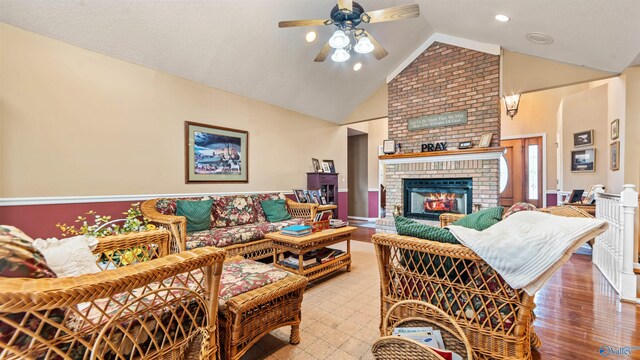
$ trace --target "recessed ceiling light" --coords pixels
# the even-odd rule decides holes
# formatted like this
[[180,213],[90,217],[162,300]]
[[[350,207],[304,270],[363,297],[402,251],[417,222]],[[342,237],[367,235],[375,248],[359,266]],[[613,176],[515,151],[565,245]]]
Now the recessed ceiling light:
[[534,32],[526,34],[526,38],[530,41],[536,44],[544,45],[548,45],[553,43],[553,38],[548,35],[541,33],[537,32]]
[[311,42],[315,41],[316,37],[316,32],[312,31],[311,31],[307,33],[305,38],[307,42],[311,43]]
[[362,66],[362,64],[358,62],[359,63],[357,63],[353,66],[353,70],[356,71],[360,70]]
[[496,21],[507,22],[511,19],[508,16],[500,14],[499,14],[495,16]]

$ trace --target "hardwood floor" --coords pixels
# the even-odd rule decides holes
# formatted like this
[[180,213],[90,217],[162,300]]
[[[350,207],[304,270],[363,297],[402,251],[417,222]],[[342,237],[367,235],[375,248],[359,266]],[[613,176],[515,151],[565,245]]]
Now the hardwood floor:
[[[615,292],[600,272],[591,262],[591,256],[574,254],[571,258],[536,295],[536,304],[534,328],[542,341],[542,347],[533,353],[533,359],[640,359],[640,305],[621,302]],[[602,346],[617,348],[628,346],[636,346],[637,350],[632,351],[628,356],[620,355],[601,356],[599,351]],[[353,236],[354,240],[369,242],[376,229],[359,227]]]

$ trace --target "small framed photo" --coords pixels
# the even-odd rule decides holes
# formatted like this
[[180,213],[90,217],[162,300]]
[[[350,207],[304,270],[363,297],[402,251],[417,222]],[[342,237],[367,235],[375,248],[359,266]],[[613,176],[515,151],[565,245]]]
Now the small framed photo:
[[321,204],[320,193],[320,191],[318,190],[309,190],[308,193],[311,200],[310,202],[312,203]]
[[485,148],[490,146],[491,141],[493,134],[491,133],[486,133],[482,135],[478,146],[481,148]]
[[313,199],[312,198],[309,190],[305,190],[303,191],[304,193],[304,197],[305,197],[307,201],[305,202],[309,203],[313,203]]
[[592,149],[576,150],[571,151],[571,172],[595,172],[596,162],[596,148],[590,148]]
[[320,163],[318,159],[312,158],[312,165],[315,173],[316,172],[322,172],[322,169]]
[[584,190],[582,189],[574,189],[571,193],[567,200],[568,203],[575,203],[582,202],[582,196],[584,192]]
[[329,164],[325,162],[322,163],[322,168],[323,172],[328,173],[332,172],[331,171]]
[[591,185],[584,199],[583,203],[588,205],[592,205],[595,201],[595,193],[596,185]]
[[575,147],[593,145],[594,143],[594,131],[593,129],[585,131],[579,132],[573,134],[573,139],[574,145]]
[[294,189],[293,192],[296,198],[296,201],[300,203],[307,203],[307,199],[304,193],[304,190],[300,189]]
[[616,141],[610,144],[610,170],[615,171],[619,170],[620,147],[620,141]]
[[[325,163],[329,165],[329,171],[327,172],[333,173],[335,173],[335,165],[333,160],[323,160],[323,168],[324,170],[324,165]],[[328,171],[324,171],[326,172]]]
[[321,205],[327,205],[326,195],[325,197],[325,195],[321,195],[320,197],[321,203]]
[[459,143],[458,148],[459,149],[464,149],[471,148],[472,146],[472,141],[468,140],[470,141],[463,141]]
[[386,154],[394,154],[396,149],[395,140],[384,140],[383,143],[383,153]]
[[619,119],[616,119],[611,122],[611,140],[615,140],[618,139],[619,135]]

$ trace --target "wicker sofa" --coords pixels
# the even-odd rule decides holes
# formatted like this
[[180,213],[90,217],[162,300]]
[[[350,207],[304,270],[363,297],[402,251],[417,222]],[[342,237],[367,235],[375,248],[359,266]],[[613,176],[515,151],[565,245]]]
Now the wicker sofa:
[[[378,260],[381,285],[381,310],[382,318],[395,303],[404,300],[420,300],[434,305],[443,310],[458,323],[465,333],[475,353],[475,357],[481,359],[532,359],[531,349],[542,345],[532,326],[534,318],[534,296],[527,295],[523,290],[511,288],[492,268],[470,249],[462,245],[444,243],[393,234],[378,233],[372,237]],[[574,217],[591,217],[583,211],[569,206],[542,210],[556,215]],[[463,216],[455,214],[442,214],[440,218],[441,226],[446,226]]]
[[[167,256],[170,236],[167,230],[156,230],[101,238],[95,251],[98,267],[107,270],[94,274],[65,278],[44,278],[0,277],[0,359],[86,359],[90,358],[103,359],[117,358],[138,359],[176,358],[191,350],[213,360],[217,352],[217,299],[209,296],[218,292],[225,252],[221,249],[203,248]],[[2,251],[17,259],[25,259],[17,255],[31,248],[27,238],[10,235],[5,231],[0,236],[3,244]],[[131,249],[136,249],[136,263],[125,266],[132,259],[125,256]],[[36,259],[27,262],[28,267],[41,260]]]
[[[280,222],[272,223],[268,222],[260,205],[260,201],[265,200],[285,199],[284,194],[272,193],[262,193],[262,194],[196,197],[184,198],[164,198],[148,200],[142,203],[141,208],[143,216],[158,226],[169,230],[172,235],[171,252],[177,252],[207,246],[213,246],[226,249],[228,257],[240,255],[250,259],[258,259],[272,256],[273,250],[271,241],[263,238],[265,233],[277,231],[286,226],[300,223],[315,216],[318,204],[305,204],[286,199],[287,211],[291,214],[292,219]],[[187,233],[186,217],[176,215],[176,200],[201,200],[206,198],[213,199],[211,228],[203,231]],[[229,215],[229,206],[233,207],[233,214]]]

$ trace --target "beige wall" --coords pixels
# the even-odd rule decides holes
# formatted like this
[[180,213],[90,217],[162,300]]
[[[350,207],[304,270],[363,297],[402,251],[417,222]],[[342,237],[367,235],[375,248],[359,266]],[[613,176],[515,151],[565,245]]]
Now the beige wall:
[[545,190],[553,190],[558,188],[556,182],[557,176],[556,145],[557,122],[558,110],[563,97],[588,89],[588,84],[582,84],[523,94],[520,103],[517,115],[512,120],[506,113],[503,102],[501,102],[501,137],[520,137],[537,134],[546,134],[546,157],[547,161],[546,172],[546,185],[542,188]]
[[365,120],[377,119],[389,116],[388,115],[388,88],[386,83],[379,88],[365,101],[356,108],[344,121],[345,124],[348,124]]
[[[563,181],[560,189],[568,191],[572,189],[587,189],[594,184],[604,184],[608,187],[607,183],[608,161],[608,147],[609,143],[608,130],[608,118],[607,103],[608,85],[605,84],[588,90],[565,97],[563,101],[562,122],[562,133]],[[576,173],[571,171],[571,151],[596,147],[596,163],[594,172]],[[573,133],[584,131],[594,129],[594,146],[573,147]]]
[[[222,192],[283,190],[306,187],[306,171],[311,171],[311,158],[333,159],[341,178],[340,187],[346,188],[346,128],[281,108],[205,86],[180,78],[79,48],[4,24],[0,25],[0,197]],[[186,120],[240,129],[249,130],[249,184],[184,184],[184,124]]]
[[568,64],[511,51],[502,50],[502,94],[510,95],[509,94],[530,92],[581,83],[609,77],[617,75],[617,74],[576,65]]
[[624,73],[626,84],[625,124],[624,128],[625,137],[624,150],[625,162],[624,183],[632,184],[636,184],[636,191],[640,190],[640,94],[640,66],[626,69]]

